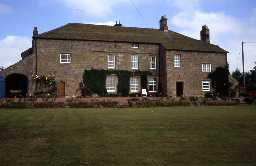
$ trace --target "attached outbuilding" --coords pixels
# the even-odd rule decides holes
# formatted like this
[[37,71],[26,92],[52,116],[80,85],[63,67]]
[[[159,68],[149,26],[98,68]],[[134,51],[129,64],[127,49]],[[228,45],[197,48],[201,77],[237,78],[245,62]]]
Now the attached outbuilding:
[[0,98],[4,98],[5,96],[5,81],[4,77],[0,75]]

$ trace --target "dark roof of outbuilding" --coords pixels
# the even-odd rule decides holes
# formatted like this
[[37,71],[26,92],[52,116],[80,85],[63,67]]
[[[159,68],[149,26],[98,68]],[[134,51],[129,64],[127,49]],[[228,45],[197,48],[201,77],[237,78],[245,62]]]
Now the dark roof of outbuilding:
[[38,35],[37,38],[46,39],[52,39],[75,40],[83,40],[96,41],[127,42],[150,43],[155,44],[159,44],[163,45],[166,49],[171,50],[193,51],[210,52],[226,53],[228,52],[216,45],[211,44],[198,40],[194,39],[178,33],[172,31],[166,32],[161,31],[157,29],[142,28],[128,27],[108,26],[102,25],[82,24],[76,23],[71,23],[47,32]]

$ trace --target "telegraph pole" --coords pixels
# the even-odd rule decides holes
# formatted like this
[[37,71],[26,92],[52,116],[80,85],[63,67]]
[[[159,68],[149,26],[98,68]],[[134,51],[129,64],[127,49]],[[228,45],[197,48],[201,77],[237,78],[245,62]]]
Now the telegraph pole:
[[245,81],[246,83],[245,78],[245,71],[244,58],[244,46],[245,42],[242,41],[242,60],[243,74],[243,86],[245,89],[246,86],[246,84]]
[[256,44],[256,42],[246,42],[242,41],[242,59],[243,73],[243,87],[246,88],[246,83],[245,68],[245,61],[244,52],[244,48],[245,44]]

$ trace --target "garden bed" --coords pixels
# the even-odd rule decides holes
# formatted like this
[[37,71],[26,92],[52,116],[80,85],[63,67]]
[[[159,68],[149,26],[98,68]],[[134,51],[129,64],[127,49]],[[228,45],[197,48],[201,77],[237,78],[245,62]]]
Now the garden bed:
[[66,108],[64,107],[73,108],[89,108],[112,107],[149,107],[183,106],[217,106],[234,105],[238,105],[240,101],[234,100],[214,100],[203,98],[179,98],[157,97],[149,97],[145,98],[141,97],[92,97],[88,98],[24,98],[2,99],[0,101],[0,108]]

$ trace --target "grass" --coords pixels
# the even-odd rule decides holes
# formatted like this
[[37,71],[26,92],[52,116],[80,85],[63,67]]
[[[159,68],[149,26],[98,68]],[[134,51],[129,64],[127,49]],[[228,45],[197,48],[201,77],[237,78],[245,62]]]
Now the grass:
[[237,107],[182,107],[160,108],[138,108],[116,109],[54,109],[0,110],[0,165],[7,166],[38,166],[42,165],[51,166],[77,166],[81,165],[96,166],[113,166],[117,165],[128,166],[176,166],[188,166],[192,165],[199,166],[255,166],[256,162],[256,107],[242,106]]

